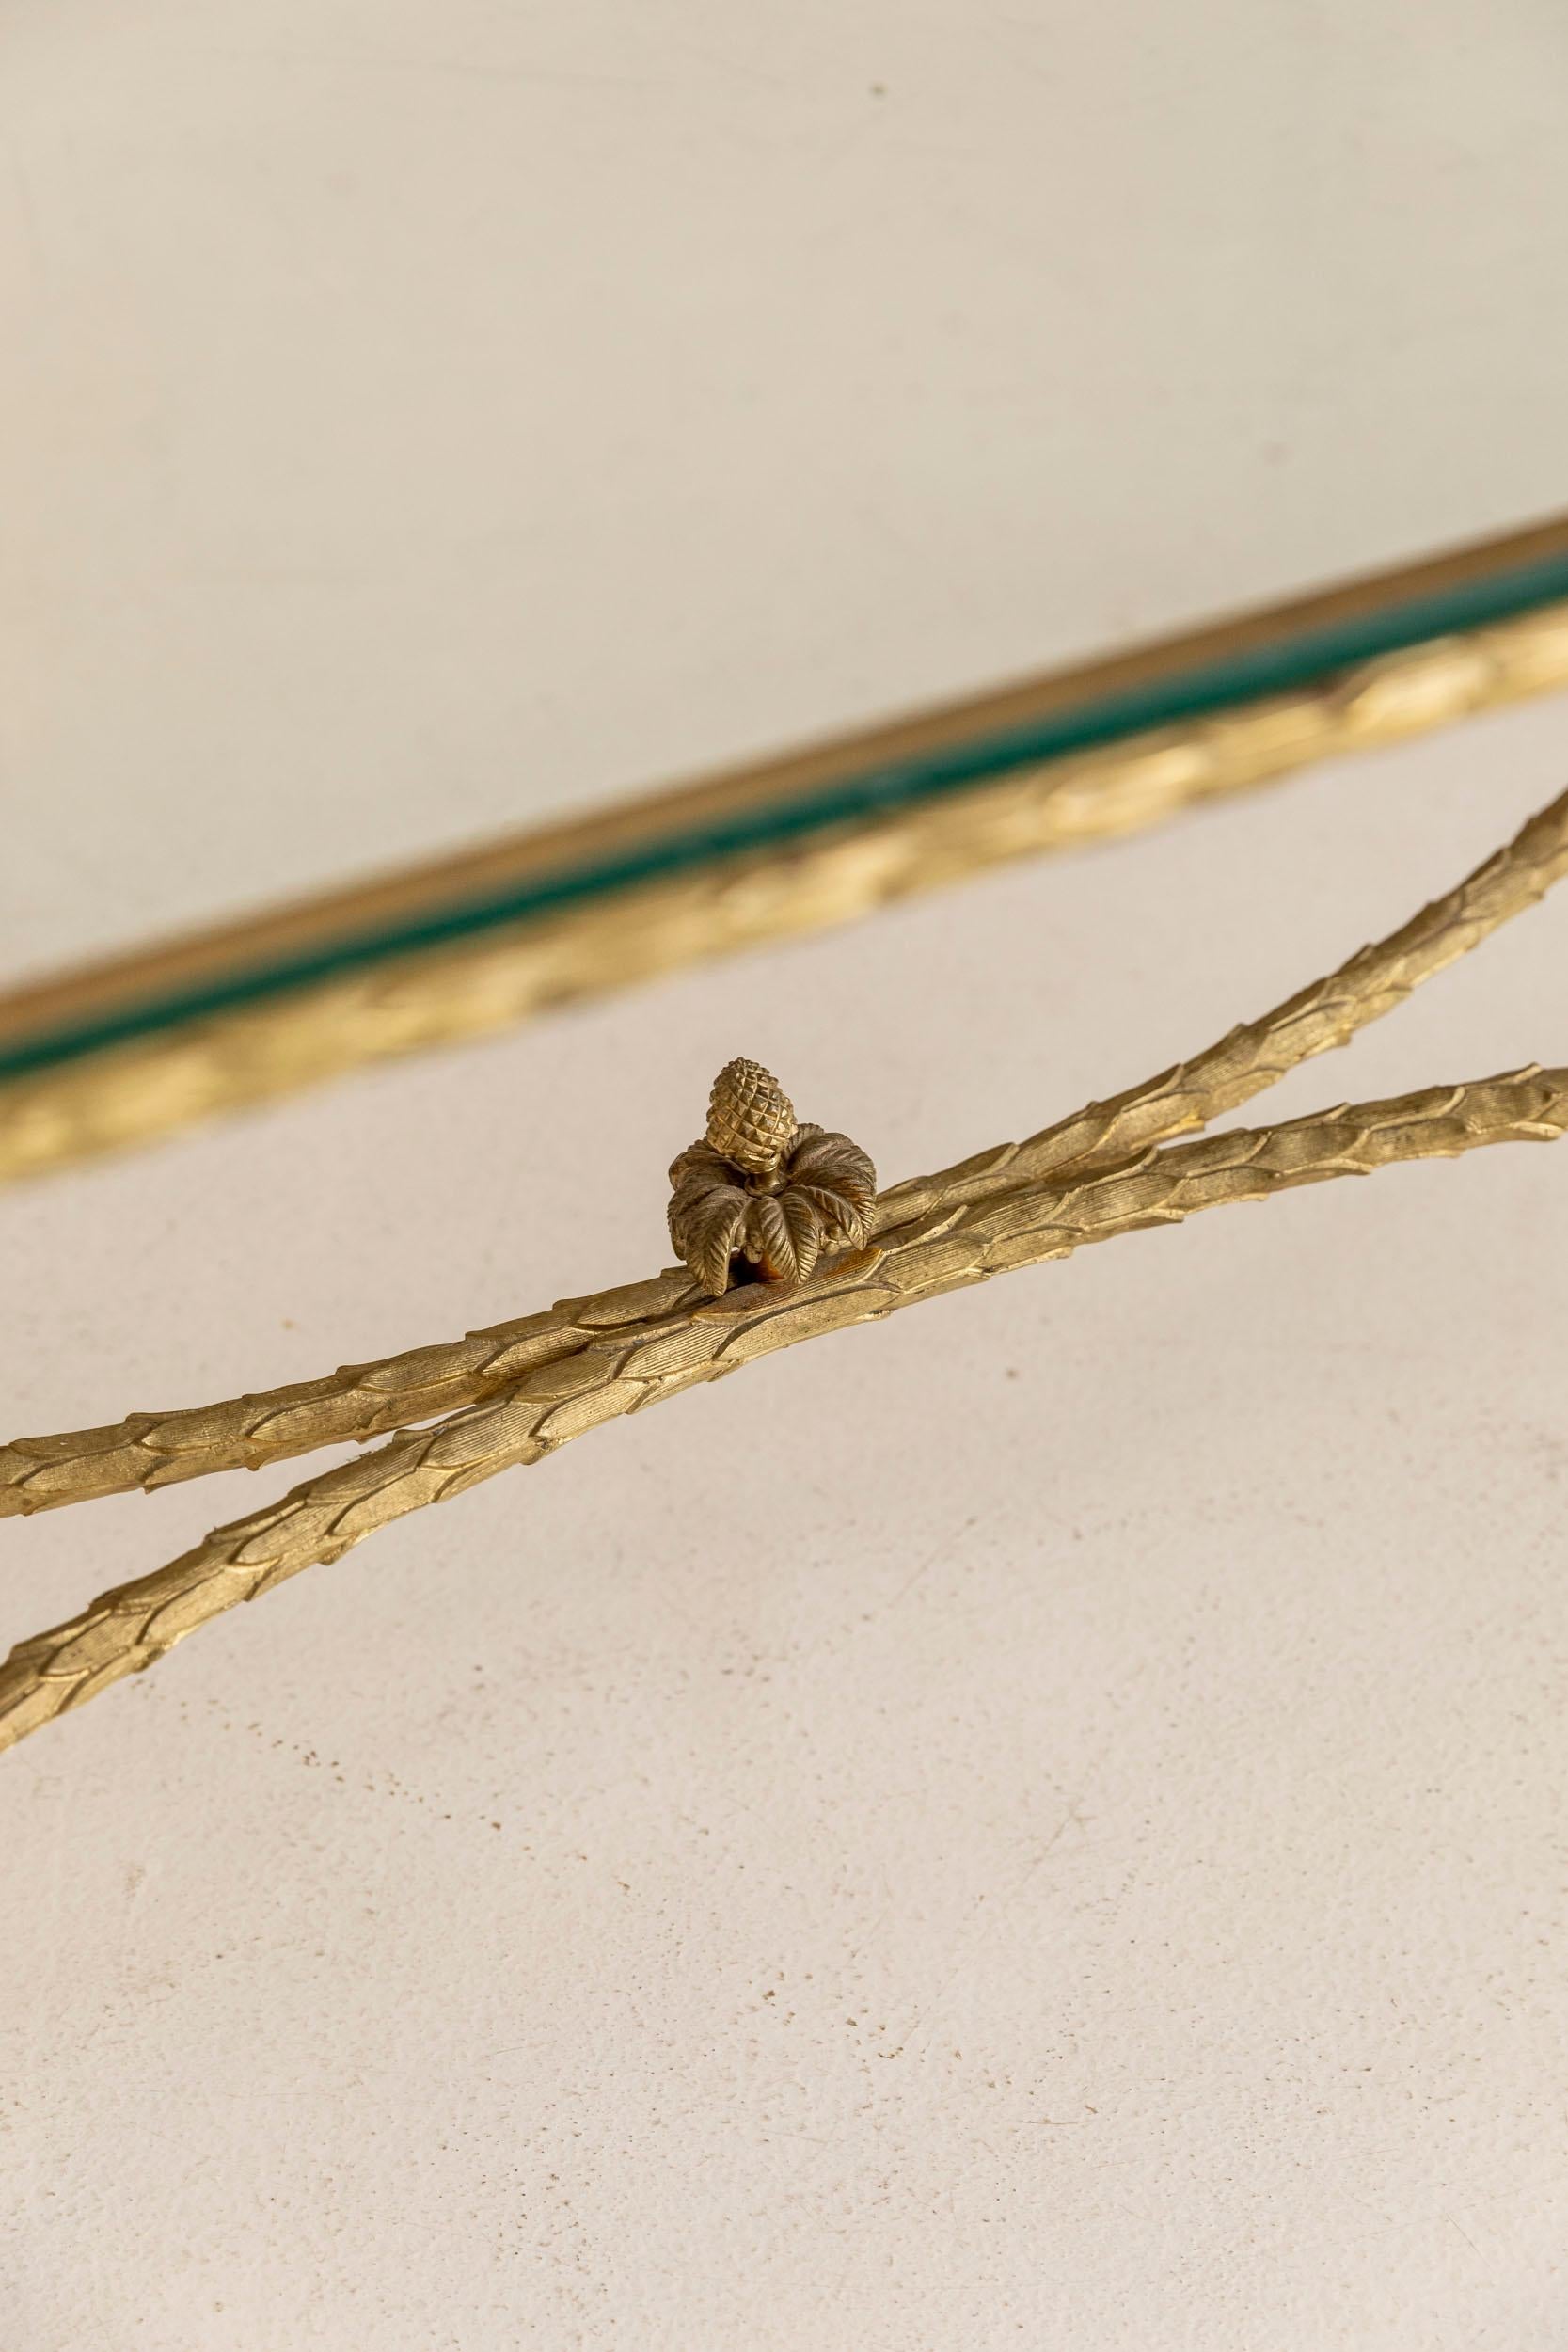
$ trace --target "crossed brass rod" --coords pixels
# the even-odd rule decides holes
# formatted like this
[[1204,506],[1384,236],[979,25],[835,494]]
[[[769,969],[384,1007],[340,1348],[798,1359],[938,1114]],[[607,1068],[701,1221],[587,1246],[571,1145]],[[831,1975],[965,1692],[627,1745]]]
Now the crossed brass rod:
[[1568,1069],[1524,1071],[1180,1144],[1167,1140],[1234,1107],[1308,1057],[1341,1043],[1542,894],[1568,866],[1568,792],[1457,887],[1329,976],[1187,1062],[1039,1133],[880,1195],[874,1244],[794,1288],[748,1284],[715,1301],[697,1292],[683,1268],[472,1337],[293,1388],[179,1416],[137,1416],[108,1430],[21,1441],[0,1454],[17,1508],[35,1508],[353,1438],[447,1408],[449,1417],[302,1483],[281,1501],[218,1530],[170,1565],[106,1593],[77,1616],[16,1646],[0,1670],[0,1748],[158,1658],[198,1626],[313,1564],[333,1559],[379,1527],[514,1465],[535,1463],[574,1437],[780,1348],[1113,1236],[1308,1184],[1505,1141],[1557,1138],[1568,1128]]
[[769,1352],[1132,1231],[1179,1222],[1206,1208],[1270,1198],[1288,1188],[1505,1141],[1557,1139],[1568,1127],[1568,1069],[1531,1068],[1497,1078],[1420,1092],[1149,1151],[1130,1167],[1065,1184],[1026,1183],[1000,1195],[938,1209],[885,1234],[883,1244],[788,1292],[757,1283],[705,1302],[657,1311],[516,1377],[491,1398],[301,1484],[280,1502],[221,1528],[166,1567],[106,1593],[77,1616],[18,1645],[0,1669],[0,1748],[156,1660],[198,1627],[316,1563],[330,1561],[403,1515],[458,1494],[510,1467],[535,1463],[594,1427],[732,1372]]
[[[1303,1060],[1348,1042],[1360,1028],[1396,1009],[1416,987],[1479,945],[1502,923],[1536,902],[1568,868],[1568,791],[1527,822],[1513,841],[1381,942],[1362,948],[1334,972],[1196,1056],[1101,1104],[1091,1104],[1022,1143],[1003,1145],[932,1176],[901,1183],[880,1197],[878,1233],[1029,1184],[1063,1184],[1127,1162],[1148,1147],[1196,1130],[1247,1101]],[[0,1516],[47,1509],[137,1487],[150,1489],[234,1467],[252,1468],[341,1442],[359,1442],[486,1399],[531,1373],[657,1315],[688,1311],[702,1295],[683,1268],[468,1334],[261,1393],[186,1410],[134,1413],[116,1424],[0,1444]]]

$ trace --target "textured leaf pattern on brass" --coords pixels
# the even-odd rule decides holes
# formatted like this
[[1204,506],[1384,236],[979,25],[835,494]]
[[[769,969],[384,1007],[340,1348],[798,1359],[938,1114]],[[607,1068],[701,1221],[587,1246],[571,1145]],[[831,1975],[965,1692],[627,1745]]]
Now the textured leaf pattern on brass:
[[714,1084],[705,1136],[678,1155],[670,1169],[669,1230],[673,1247],[705,1289],[718,1297],[735,1281],[737,1263],[767,1281],[796,1283],[809,1279],[824,1251],[864,1247],[876,1197],[876,1173],[870,1158],[846,1136],[809,1123],[798,1125],[792,1104],[772,1074],[744,1057],[726,1065]]
[[[16,1646],[0,1669],[0,1748],[156,1659],[205,1622],[317,1562],[330,1561],[396,1517],[453,1495],[512,1465],[536,1462],[574,1437],[785,1346],[1121,1234],[1303,1185],[1507,1141],[1553,1140],[1568,1131],[1568,1068],[1535,1068],[1183,1143],[1168,1142],[1252,1096],[1299,1061],[1342,1042],[1537,898],[1568,867],[1568,793],[1462,884],[1334,974],[1193,1058],[1104,1103],[1091,1104],[1021,1145],[1006,1144],[872,1199],[872,1166],[847,1139],[799,1125],[781,1089],[757,1065],[731,1065],[717,1086],[708,1136],[675,1163],[676,1198],[689,1182],[703,1280],[673,1271],[436,1347],[253,1398],[0,1447],[0,1493],[12,1508],[35,1508],[372,1435],[446,1408],[448,1417],[299,1485],[285,1498],[219,1530],[168,1565],[106,1593],[77,1615]],[[757,1252],[800,1267],[811,1236],[875,1239],[786,1286],[747,1282],[718,1295],[755,1203],[765,1203]],[[721,1158],[714,1136],[754,1164]]]
[[[1301,1061],[1350,1042],[1359,1028],[1397,1009],[1415,988],[1481,944],[1504,921],[1533,905],[1568,869],[1568,793],[1562,794],[1465,881],[1377,944],[1361,948],[1338,970],[1183,1063],[1058,1121],[1023,1142],[1001,1144],[930,1176],[909,1179],[880,1195],[871,1219],[872,1238],[923,1215],[988,1197],[1027,1180],[1061,1182],[1126,1160],[1147,1146],[1198,1129],[1250,1099]],[[482,1401],[542,1363],[576,1353],[599,1333],[692,1301],[693,1279],[684,1267],[645,1281],[620,1286],[466,1335],[263,1392],[191,1409],[135,1412],[117,1423],[0,1443],[0,1516],[49,1509],[140,1486],[149,1490],[227,1469],[253,1468],[342,1442],[360,1442]]]
[[1568,1131],[1568,1069],[1528,1071],[1146,1152],[1129,1167],[1066,1185],[1024,1184],[999,1197],[927,1214],[886,1236],[879,1253],[827,1271],[799,1291],[745,1290],[654,1312],[589,1340],[576,1354],[534,1367],[491,1398],[297,1486],[287,1497],[217,1531],[166,1567],[106,1593],[77,1616],[17,1645],[0,1668],[0,1747],[6,1747],[127,1675],[150,1665],[199,1626],[316,1563],[330,1562],[399,1516],[456,1495],[509,1467],[532,1464],[599,1424],[732,1372],[773,1351],[1127,1232],[1178,1222],[1211,1207],[1267,1200],[1294,1187],[1507,1141],[1551,1140]]

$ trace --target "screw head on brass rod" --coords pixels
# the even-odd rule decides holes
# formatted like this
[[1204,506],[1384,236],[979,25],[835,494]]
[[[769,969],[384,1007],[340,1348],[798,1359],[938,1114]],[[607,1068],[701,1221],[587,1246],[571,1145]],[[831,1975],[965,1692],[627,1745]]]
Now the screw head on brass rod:
[[705,1136],[680,1153],[670,1168],[669,1229],[675,1250],[705,1289],[718,1297],[740,1278],[790,1283],[808,1279],[824,1251],[864,1248],[878,1184],[872,1161],[848,1136],[798,1121],[791,1103],[772,1074],[755,1061],[739,1057],[726,1065],[713,1085]]

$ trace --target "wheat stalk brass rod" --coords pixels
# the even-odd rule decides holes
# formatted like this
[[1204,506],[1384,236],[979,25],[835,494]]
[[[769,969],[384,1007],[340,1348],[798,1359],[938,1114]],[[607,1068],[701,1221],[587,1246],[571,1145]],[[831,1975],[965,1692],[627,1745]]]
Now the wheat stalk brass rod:
[[[617,1327],[689,1305],[696,1293],[685,1269],[578,1299],[476,1332],[267,1391],[185,1410],[137,1413],[103,1427],[18,1439],[0,1446],[0,1516],[54,1508],[137,1487],[149,1489],[235,1467],[254,1468],[334,1444],[362,1441],[481,1401],[539,1366],[577,1353]],[[1332,973],[1194,1057],[1101,1104],[1090,1104],[1022,1143],[1002,1145],[934,1176],[911,1180],[883,1194],[875,1212],[877,1232],[1029,1182],[1061,1181],[1127,1160],[1149,1146],[1193,1131],[1243,1104],[1307,1057],[1347,1043],[1361,1027],[1396,1009],[1414,988],[1474,948],[1501,924],[1535,903],[1568,869],[1568,796],[1565,791],[1456,887]]]
[[646,1318],[521,1375],[493,1398],[303,1483],[281,1501],[218,1530],[169,1565],[106,1593],[77,1616],[17,1645],[0,1670],[0,1748],[156,1660],[199,1626],[316,1563],[331,1560],[401,1516],[459,1493],[509,1467],[533,1463],[600,1424],[734,1371],[773,1351],[1132,1231],[1178,1222],[1212,1207],[1269,1199],[1289,1188],[1508,1141],[1557,1139],[1568,1127],[1568,1068],[1532,1068],[1496,1078],[1420,1092],[1151,1151],[1131,1167],[1065,1184],[1037,1183],[924,1216],[816,1280],[783,1293],[760,1284]]

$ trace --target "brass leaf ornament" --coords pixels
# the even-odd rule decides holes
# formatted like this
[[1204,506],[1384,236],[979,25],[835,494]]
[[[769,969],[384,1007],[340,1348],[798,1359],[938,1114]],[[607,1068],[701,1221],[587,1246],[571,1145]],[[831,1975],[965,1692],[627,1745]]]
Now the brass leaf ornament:
[[741,1057],[728,1063],[713,1084],[705,1136],[680,1153],[670,1168],[669,1232],[678,1255],[711,1295],[722,1295],[747,1268],[761,1280],[794,1283],[808,1279],[824,1252],[866,1246],[877,1190],[876,1171],[868,1156],[846,1136],[798,1121],[792,1104],[770,1072]]

